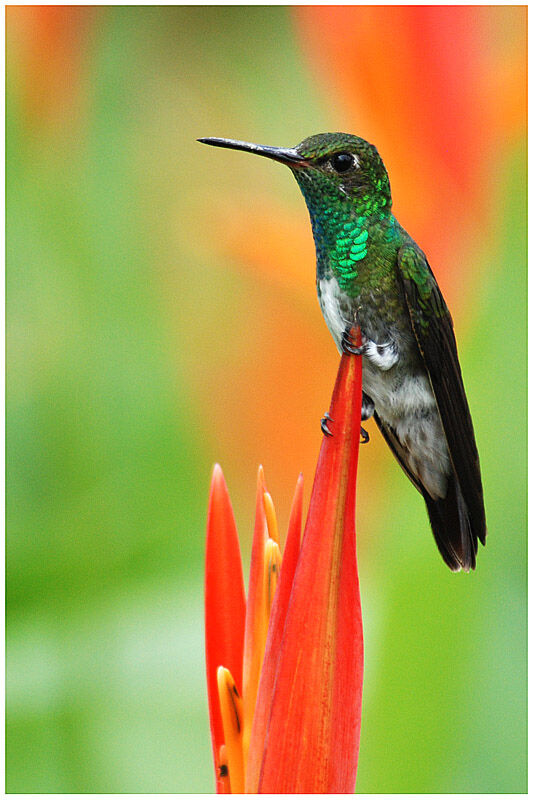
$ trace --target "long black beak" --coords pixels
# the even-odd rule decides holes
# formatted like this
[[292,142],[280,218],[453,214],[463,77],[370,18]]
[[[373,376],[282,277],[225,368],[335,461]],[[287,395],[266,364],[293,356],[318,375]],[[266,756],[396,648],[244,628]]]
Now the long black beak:
[[304,166],[307,162],[299,154],[294,148],[284,148],[260,145],[236,140],[209,137],[197,139],[200,142],[219,147],[246,151],[260,155],[280,162],[292,167]]

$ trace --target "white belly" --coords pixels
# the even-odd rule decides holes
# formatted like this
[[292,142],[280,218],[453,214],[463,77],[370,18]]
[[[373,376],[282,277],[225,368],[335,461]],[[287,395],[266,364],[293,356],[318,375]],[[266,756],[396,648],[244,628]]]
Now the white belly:
[[400,377],[395,369],[385,372],[380,372],[371,365],[366,364],[364,358],[363,363],[363,389],[374,401],[375,409],[381,420],[393,429],[404,450],[404,456],[410,469],[420,480],[431,496],[435,499],[446,495],[450,465],[447,445],[434,397],[428,378],[422,375]]

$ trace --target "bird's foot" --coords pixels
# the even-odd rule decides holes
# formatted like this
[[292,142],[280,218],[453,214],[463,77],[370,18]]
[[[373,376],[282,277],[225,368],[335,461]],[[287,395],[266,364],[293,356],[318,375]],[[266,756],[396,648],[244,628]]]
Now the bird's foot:
[[[359,347],[355,346],[352,337],[350,333],[350,328],[347,327],[343,332],[341,339],[341,343],[342,349],[345,354],[364,355],[366,351],[366,341]],[[364,339],[363,335],[362,337],[363,341]]]
[[360,431],[361,440],[360,441],[361,444],[365,444],[369,442],[370,438],[370,437],[367,431],[361,426]]
[[321,429],[323,434],[329,436],[333,436],[332,432],[327,425],[328,421],[333,422],[328,412],[322,417],[321,422]]

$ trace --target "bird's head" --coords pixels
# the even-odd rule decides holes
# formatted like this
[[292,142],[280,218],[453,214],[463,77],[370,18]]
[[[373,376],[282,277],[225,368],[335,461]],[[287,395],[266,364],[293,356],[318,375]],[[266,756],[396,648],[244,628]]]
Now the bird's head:
[[350,203],[356,214],[367,216],[377,213],[390,211],[391,197],[388,175],[377,149],[362,138],[347,133],[325,133],[309,137],[293,148],[272,147],[228,139],[212,138],[199,139],[200,142],[227,148],[242,150],[264,156],[285,164],[291,168],[304,195],[312,217],[320,214],[322,209]]

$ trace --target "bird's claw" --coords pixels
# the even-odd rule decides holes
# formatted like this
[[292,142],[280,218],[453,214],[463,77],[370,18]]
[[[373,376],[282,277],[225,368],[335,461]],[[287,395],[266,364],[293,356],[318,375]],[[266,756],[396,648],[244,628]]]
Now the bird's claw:
[[343,352],[347,354],[360,355],[365,355],[365,343],[360,347],[355,346],[348,328],[342,332],[341,343]]
[[321,420],[321,429],[323,434],[329,436],[333,436],[332,432],[327,425],[328,421],[333,422],[328,412],[327,411]]
[[[327,411],[321,420],[321,429],[323,434],[327,436],[333,436],[333,432],[328,428],[328,422],[334,422]],[[361,444],[365,444],[369,442],[370,437],[367,431],[361,426],[360,428]]]

